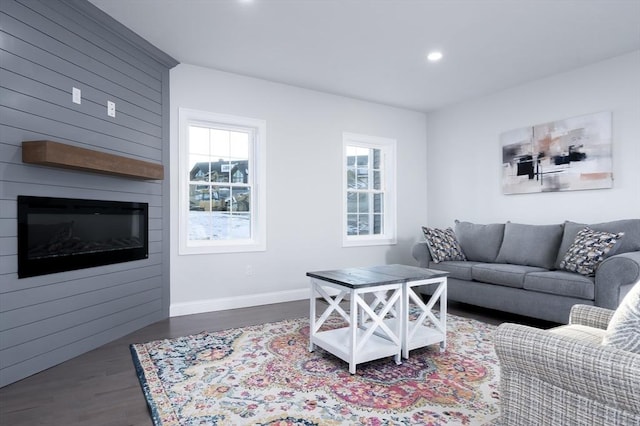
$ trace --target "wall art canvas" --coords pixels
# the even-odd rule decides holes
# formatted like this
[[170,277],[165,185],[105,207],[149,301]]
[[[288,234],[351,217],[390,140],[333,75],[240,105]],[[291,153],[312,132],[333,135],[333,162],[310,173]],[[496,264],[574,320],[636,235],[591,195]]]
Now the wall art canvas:
[[513,130],[501,134],[502,160],[502,186],[504,194],[530,193],[611,188],[613,184],[612,171],[612,140],[611,111],[596,113]]

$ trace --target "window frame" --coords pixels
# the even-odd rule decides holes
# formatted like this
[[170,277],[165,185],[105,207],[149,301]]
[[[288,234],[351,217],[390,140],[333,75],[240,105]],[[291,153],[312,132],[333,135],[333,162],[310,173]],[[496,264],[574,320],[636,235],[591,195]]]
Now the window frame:
[[[266,251],[266,121],[264,120],[185,108],[178,108],[179,120],[179,154],[178,158],[179,188],[178,216],[179,220],[178,235],[178,255],[228,253]],[[225,240],[189,240],[189,177],[189,128],[192,125],[230,130],[250,130],[254,136],[249,148],[249,174],[251,181],[251,238],[247,239]]]
[[[350,247],[384,245],[397,245],[396,196],[396,151],[397,143],[395,139],[344,132],[343,136],[342,161],[342,247]],[[348,186],[348,172],[347,149],[348,145],[370,149],[381,149],[382,175],[383,211],[383,233],[375,235],[370,234],[364,235],[348,235],[348,204],[347,200]]]

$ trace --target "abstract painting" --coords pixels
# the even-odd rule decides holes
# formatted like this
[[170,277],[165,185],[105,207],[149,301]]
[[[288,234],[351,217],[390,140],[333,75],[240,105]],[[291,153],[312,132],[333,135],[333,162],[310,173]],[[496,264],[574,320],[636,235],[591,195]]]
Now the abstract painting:
[[532,193],[609,188],[613,186],[611,149],[612,141],[611,112],[608,111],[565,119],[513,130],[501,134],[502,160],[502,186],[504,194]]

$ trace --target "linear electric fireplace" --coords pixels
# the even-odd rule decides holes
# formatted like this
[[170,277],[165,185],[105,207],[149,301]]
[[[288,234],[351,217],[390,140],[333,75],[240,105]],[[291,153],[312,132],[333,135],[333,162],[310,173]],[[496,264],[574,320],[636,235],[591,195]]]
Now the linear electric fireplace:
[[18,277],[22,278],[148,258],[148,204],[144,203],[24,196],[18,196]]

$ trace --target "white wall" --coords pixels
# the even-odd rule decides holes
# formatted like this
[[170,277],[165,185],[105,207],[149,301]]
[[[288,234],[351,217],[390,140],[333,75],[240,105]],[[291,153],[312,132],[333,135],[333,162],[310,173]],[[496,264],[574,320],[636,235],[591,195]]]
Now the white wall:
[[[424,114],[322,93],[184,64],[171,70],[171,228],[171,314],[176,315],[306,298],[309,292],[307,271],[389,263],[415,263],[410,253],[412,243],[420,237],[419,230],[426,215],[426,118]],[[267,120],[267,252],[178,256],[178,136],[177,115],[181,107]],[[398,245],[342,248],[341,229],[341,175],[342,135],[344,131],[396,139],[398,166]],[[255,273],[249,277],[245,272],[249,264]]]
[[[524,223],[560,223],[566,220],[582,221],[588,223],[624,218],[640,218],[640,50],[630,54],[618,57],[583,68],[537,81],[427,114],[428,169],[428,213],[429,225],[439,227],[452,226],[455,219],[484,223],[510,221]],[[612,110],[613,130],[613,166],[614,184],[612,189],[512,195],[503,195],[501,187],[501,160],[500,133],[513,129],[596,112]]]

